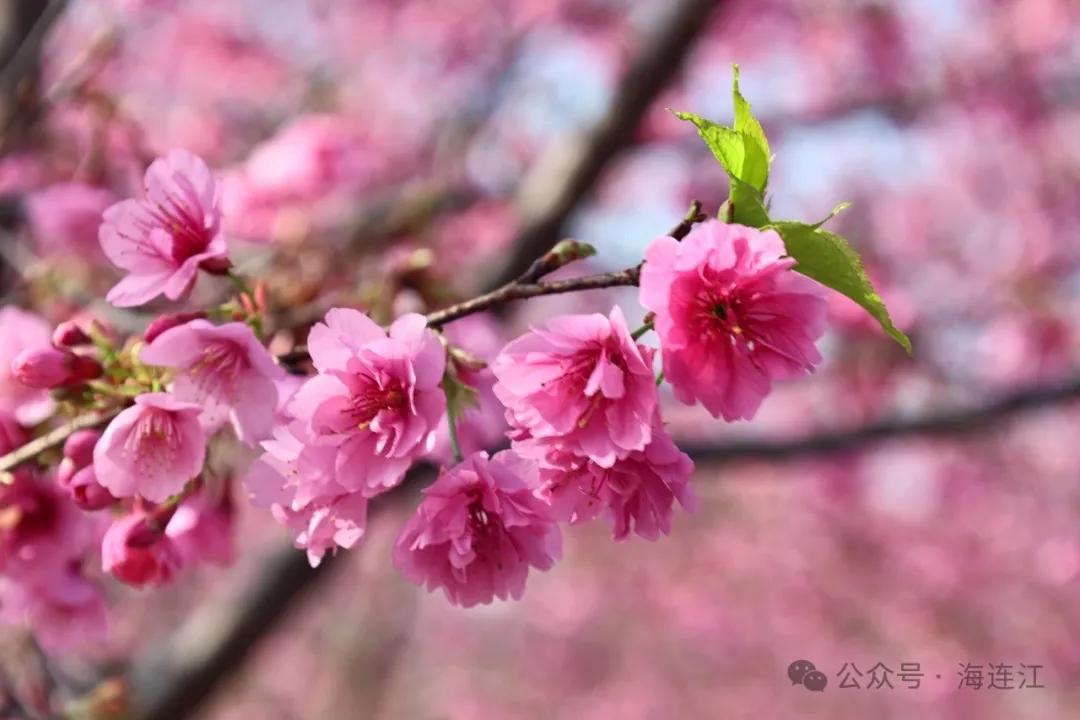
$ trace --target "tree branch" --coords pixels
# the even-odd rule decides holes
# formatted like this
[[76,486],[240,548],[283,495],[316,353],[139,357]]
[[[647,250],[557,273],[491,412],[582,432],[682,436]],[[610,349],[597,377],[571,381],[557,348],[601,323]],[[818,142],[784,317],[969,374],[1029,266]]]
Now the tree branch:
[[53,448],[60,446],[73,434],[81,430],[98,427],[106,424],[119,413],[121,409],[111,409],[104,411],[94,411],[77,417],[73,420],[35,439],[0,458],[0,473],[9,472],[16,467]]
[[919,435],[963,435],[979,431],[1022,413],[1054,408],[1080,399],[1080,374],[1060,382],[1016,390],[980,406],[959,409],[907,419],[884,421],[846,430],[823,432],[796,439],[772,440],[747,440],[727,442],[701,443],[678,442],[680,448],[698,462],[719,463],[757,459],[771,462],[798,459],[808,456],[852,451],[873,443]]
[[554,246],[571,214],[591,192],[607,166],[631,141],[640,121],[662,90],[680,70],[695,41],[708,22],[710,15],[724,6],[724,0],[685,0],[669,14],[666,22],[635,60],[621,81],[605,115],[585,140],[582,149],[574,154],[569,168],[557,178],[532,177],[525,185],[551,187],[550,198],[545,197],[544,208],[527,224],[514,243],[515,250],[504,266],[494,273],[488,289],[495,290],[521,276],[533,260]]
[[[325,556],[319,568],[311,568],[305,553],[297,550],[290,543],[276,552],[266,565],[261,575],[240,600],[200,607],[165,647],[152,656],[133,665],[127,680],[136,720],[181,720],[189,716],[207,700],[220,683],[239,670],[252,649],[285,615],[292,603],[325,579],[345,561],[344,551]],[[400,485],[372,500],[368,522],[434,480],[437,470],[430,464],[417,464],[412,467]]]

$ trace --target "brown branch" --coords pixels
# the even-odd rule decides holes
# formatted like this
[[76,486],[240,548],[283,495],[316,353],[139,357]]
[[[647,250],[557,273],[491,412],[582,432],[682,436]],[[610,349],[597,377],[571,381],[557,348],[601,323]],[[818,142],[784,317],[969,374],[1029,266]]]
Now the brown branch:
[[505,265],[492,274],[489,290],[497,289],[521,276],[533,260],[554,246],[571,214],[590,194],[610,162],[631,143],[637,127],[657,96],[680,70],[698,36],[708,23],[711,14],[723,7],[725,0],[685,0],[673,9],[666,22],[641,52],[621,80],[605,115],[585,140],[582,149],[574,154],[569,168],[556,178],[530,177],[525,184],[525,191],[542,184],[542,191],[544,209],[528,223],[515,241],[513,253]]
[[[128,682],[136,720],[181,720],[188,717],[206,701],[220,683],[239,670],[247,657],[257,644],[285,615],[292,603],[330,575],[334,569],[344,563],[347,550],[325,556],[319,568],[311,568],[304,552],[298,551],[290,543],[272,555],[260,577],[239,600],[230,599],[219,605],[201,607],[162,650],[131,666]],[[436,469],[428,464],[417,464],[411,468],[402,484],[372,500],[368,524],[394,504],[413,498],[414,491],[434,481]]]
[[[544,276],[561,267],[563,263],[548,252],[528,267],[519,278],[493,291],[430,313],[426,316],[428,326],[435,328],[472,314],[489,310],[513,302],[536,297],[624,286],[637,286],[639,279],[641,265],[621,270],[550,282],[537,282]],[[687,215],[668,234],[680,241],[689,233],[694,224],[704,221],[708,216],[701,212],[701,203],[694,200]],[[278,356],[279,363],[290,367],[310,358],[306,346],[298,346],[291,351]]]
[[66,7],[66,0],[28,2],[24,0],[0,0],[0,104],[0,153],[7,152],[29,141],[42,112],[40,87],[40,60],[41,50],[49,31]]
[[81,415],[66,424],[55,429],[35,439],[0,458],[0,473],[9,472],[16,467],[53,448],[61,446],[71,435],[80,430],[94,428],[106,424],[119,413],[121,409],[112,409],[104,411],[96,411]]
[[862,448],[868,444],[921,435],[964,435],[985,429],[1022,413],[1048,409],[1080,400],[1080,374],[1057,383],[1033,386],[1016,390],[977,406],[950,410],[907,419],[888,420],[851,429],[823,432],[795,439],[773,440],[755,439],[725,443],[679,443],[680,448],[698,462],[721,463],[756,459],[770,462],[797,459],[809,456],[846,452]]

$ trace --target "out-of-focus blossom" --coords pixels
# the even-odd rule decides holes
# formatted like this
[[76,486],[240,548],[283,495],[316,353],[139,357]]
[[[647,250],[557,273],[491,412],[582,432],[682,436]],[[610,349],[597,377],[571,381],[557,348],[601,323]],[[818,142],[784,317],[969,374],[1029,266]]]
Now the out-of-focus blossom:
[[25,201],[26,212],[34,238],[38,244],[39,251],[47,255],[71,255],[85,261],[100,262],[103,258],[98,236],[103,214],[105,210],[116,203],[117,197],[109,190],[79,183],[56,183],[29,194]]
[[27,470],[19,470],[13,474],[11,484],[0,485],[0,567],[6,576],[22,582],[42,582],[66,567],[70,559],[79,557],[88,550],[93,540],[92,527],[88,520],[57,487]]
[[52,414],[55,404],[48,391],[29,387],[14,377],[12,373],[12,363],[24,350],[51,347],[51,332],[49,324],[36,315],[15,307],[0,308],[0,337],[3,341],[0,345],[0,411],[11,413],[19,423],[29,426],[40,422]]
[[174,543],[182,556],[185,566],[192,567],[204,562],[222,566],[230,566],[235,560],[235,514],[230,499],[226,496],[214,502],[203,491],[184,500],[168,523],[165,533]]
[[7,623],[23,621],[28,622],[43,650],[51,655],[61,655],[85,649],[92,644],[104,642],[107,638],[108,622],[105,598],[100,586],[74,570],[69,569],[36,583],[25,583],[6,580],[0,583],[0,614]]
[[148,543],[144,540],[146,516],[144,512],[133,512],[115,520],[105,533],[101,547],[102,568],[124,583],[137,587],[150,586],[159,587],[170,583],[183,567],[183,559],[173,540],[161,533]]
[[108,292],[106,299],[117,307],[131,307],[141,305],[162,294],[171,300],[179,300],[191,290],[200,268],[220,274],[230,266],[225,238],[221,232],[220,186],[205,163],[187,151],[175,150],[156,160],[147,169],[144,181],[145,198],[120,201],[106,210],[99,235],[102,248],[111,262],[129,274]]
[[76,354],[64,348],[50,347],[25,349],[12,361],[10,370],[12,378],[30,388],[46,390],[64,387],[81,383],[101,376],[103,369],[100,363],[92,358]]

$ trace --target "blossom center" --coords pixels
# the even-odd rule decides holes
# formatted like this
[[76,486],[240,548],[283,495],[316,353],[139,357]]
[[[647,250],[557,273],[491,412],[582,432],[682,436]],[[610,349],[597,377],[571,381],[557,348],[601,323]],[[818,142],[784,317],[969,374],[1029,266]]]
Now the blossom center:
[[228,341],[213,341],[204,348],[202,356],[187,370],[197,386],[206,394],[232,400],[237,381],[241,375],[251,367],[246,352],[235,343]]
[[141,473],[156,475],[171,468],[181,442],[179,434],[170,414],[157,408],[152,408],[143,414],[124,443],[123,451],[124,455],[134,455],[136,470]]
[[210,241],[203,223],[198,214],[185,204],[170,197],[167,205],[157,204],[150,212],[172,238],[171,256],[174,261],[181,264],[191,257],[206,251]]
[[483,505],[483,495],[481,491],[471,490],[467,495],[471,500],[468,511],[468,524],[470,533],[473,539],[473,550],[480,561],[487,564],[494,564],[497,570],[503,570],[502,553],[502,548],[506,546],[513,547],[510,543],[504,541],[506,530],[500,518],[488,512]]
[[379,387],[376,383],[371,382],[365,390],[350,397],[348,413],[359,429],[366,429],[379,413],[385,410],[400,411],[407,409],[408,399],[404,389],[397,383],[384,388]]

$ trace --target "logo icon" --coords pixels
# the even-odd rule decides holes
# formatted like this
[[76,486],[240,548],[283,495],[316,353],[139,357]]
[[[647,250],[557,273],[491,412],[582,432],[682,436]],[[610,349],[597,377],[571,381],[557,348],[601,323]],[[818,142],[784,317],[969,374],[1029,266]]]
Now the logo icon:
[[804,675],[802,683],[805,688],[810,691],[823,692],[827,684],[827,677],[823,672],[816,670],[812,670]]
[[798,660],[791,663],[788,668],[787,674],[793,685],[801,685],[809,691],[822,692],[827,685],[827,676],[822,672],[817,670],[814,664],[807,660]]

